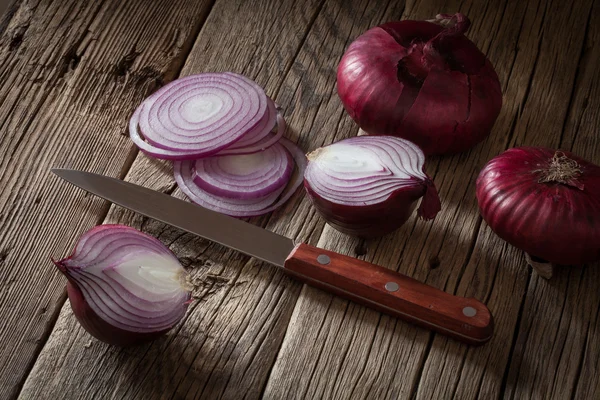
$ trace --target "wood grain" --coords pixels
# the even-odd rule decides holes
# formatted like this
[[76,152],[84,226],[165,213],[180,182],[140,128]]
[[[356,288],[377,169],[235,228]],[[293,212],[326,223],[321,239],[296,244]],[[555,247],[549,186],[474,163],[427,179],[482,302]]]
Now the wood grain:
[[[49,174],[49,167],[60,166],[84,169],[120,177],[130,164],[135,153],[124,133],[122,122],[140,100],[161,81],[168,80],[181,65],[190,44],[188,39],[195,36],[210,6],[208,2],[178,1],[156,2],[152,8],[129,2],[19,1],[12,17],[8,15],[0,42],[0,123],[3,132],[0,138],[0,261],[0,398],[10,398],[16,395],[55,322],[64,300],[64,281],[56,272],[49,261],[51,255],[64,254],[79,234],[97,223],[107,209],[101,200],[83,196],[73,188],[63,187],[58,190],[58,180]],[[152,22],[160,17],[167,25],[158,26]]]
[[[187,320],[162,340],[138,349],[117,351],[94,340],[89,350],[84,347],[91,338],[76,325],[69,325],[73,318],[69,306],[64,307],[55,330],[24,387],[21,397],[26,398],[46,393],[56,396],[63,395],[88,397],[171,398],[199,397],[204,398],[238,398],[239,392],[253,398],[259,396],[287,324],[300,284],[274,269],[233,252],[158,224],[117,208],[112,208],[106,221],[129,224],[155,235],[167,243],[192,271],[198,289]],[[215,3],[183,70],[182,75],[205,71],[231,70],[245,74],[258,82],[283,108],[290,130],[285,135],[293,139],[310,134],[303,124],[310,124],[318,109],[310,97],[321,98],[322,92],[332,88],[315,86],[313,74],[309,79],[284,82],[291,74],[298,75],[293,63],[322,6],[321,2],[301,3],[292,1],[284,2],[238,3],[225,1]],[[294,237],[299,236],[309,240],[317,221],[313,211],[299,193],[287,206],[278,212],[278,218],[270,225],[269,218],[254,218],[253,222]],[[170,165],[139,155],[125,179],[158,190],[172,192],[174,184]],[[72,380],[72,369],[62,368],[48,380],[48,364],[58,359],[65,360],[66,365],[78,364],[80,368],[95,372],[79,381]],[[112,385],[100,388],[97,382],[107,382],[117,375],[121,380]],[[307,225],[292,222],[292,214],[303,215]],[[305,92],[305,98],[295,105],[295,92]],[[59,333],[66,327],[71,333],[68,338]],[[272,18],[275,11],[286,19]],[[335,135],[337,130],[333,126],[328,135]],[[225,22],[230,29],[222,29]],[[327,79],[332,86],[335,80]],[[173,195],[182,196],[177,190]]]
[[[465,154],[430,161],[428,170],[434,172],[434,180],[440,191],[443,209],[432,226],[413,221],[394,234],[368,243],[367,260],[395,269],[452,293],[464,296],[473,296],[487,303],[495,319],[496,331],[491,343],[476,349],[457,344],[444,337],[408,327],[387,317],[307,287],[303,288],[265,392],[267,398],[288,398],[299,392],[303,398],[499,398],[507,394],[507,385],[523,386],[542,399],[544,390],[517,372],[513,382],[504,373],[515,361],[511,344],[518,335],[526,335],[531,326],[523,326],[521,321],[534,315],[521,314],[523,301],[530,296],[539,297],[529,291],[529,273],[520,252],[498,239],[479,219],[474,196],[474,183],[478,172],[485,162],[509,146],[523,143],[549,145],[549,138],[559,138],[569,105],[564,95],[574,83],[586,27],[585,21],[592,2],[564,5],[570,12],[557,3],[533,3],[465,2],[434,6],[434,2],[420,2],[408,7],[404,17],[424,18],[438,11],[462,10],[475,21],[468,35],[486,51],[498,71],[503,87],[505,104],[493,131],[486,141]],[[327,228],[318,243],[321,248],[351,250],[360,243]],[[536,331],[555,330],[556,320],[548,319],[548,314],[538,314]],[[548,302],[546,312],[561,315],[562,309]],[[564,366],[553,363],[572,377],[578,376],[576,370],[568,370],[566,358]],[[545,358],[537,346],[530,355]],[[587,294],[597,306],[596,294]],[[542,375],[553,381],[550,370]],[[544,343],[553,343],[553,337],[546,337]],[[580,343],[574,347],[581,351],[584,345]]]
[[[20,398],[268,398],[434,399],[507,398],[591,399],[600,396],[598,264],[559,271],[549,282],[531,273],[521,252],[498,238],[479,217],[474,194],[475,177],[486,161],[509,147],[523,144],[563,147],[600,164],[599,16],[600,5],[591,0],[511,2],[450,1],[321,0],[252,2],[217,0],[214,5],[171,2],[148,7],[142,0],[114,3],[65,4],[22,0],[15,4],[0,35],[0,120],[8,134],[0,138],[0,183],[9,190],[0,191],[0,311],[7,322],[0,330],[1,398],[15,396],[39,349],[43,347],[20,393]],[[49,166],[58,165],[102,172],[183,198],[172,180],[170,165],[138,154],[122,134],[132,108],[148,93],[177,74],[185,75],[205,71],[236,71],[255,79],[282,108],[290,129],[285,134],[307,151],[357,133],[358,129],[343,110],[335,89],[335,69],[344,50],[355,37],[380,22],[402,18],[428,19],[439,12],[462,11],[474,21],[468,35],[489,56],[501,79],[505,105],[489,138],[470,151],[456,156],[429,159],[427,166],[439,190],[443,209],[432,224],[410,219],[399,231],[376,240],[362,241],[337,232],[322,221],[301,191],[276,213],[249,221],[298,240],[394,269],[447,292],[484,301],[494,315],[495,331],[492,341],[479,348],[470,347],[316,289],[302,285],[273,268],[222,247],[116,207],[111,207],[44,174]],[[61,296],[64,281],[51,269],[41,269],[47,254],[65,255],[81,232],[98,222],[122,222],[154,235],[171,247],[194,276],[195,300],[186,319],[161,340],[128,350],[108,346],[91,338],[77,323],[70,309]]]

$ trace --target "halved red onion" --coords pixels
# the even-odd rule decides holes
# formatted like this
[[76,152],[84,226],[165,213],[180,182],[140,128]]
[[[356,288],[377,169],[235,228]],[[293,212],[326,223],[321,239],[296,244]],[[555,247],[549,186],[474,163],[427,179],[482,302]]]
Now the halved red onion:
[[[253,143],[268,135],[275,120],[268,110],[269,101],[263,89],[250,79],[238,74],[228,72],[224,73],[207,73],[189,76],[178,79],[164,86],[142,103],[135,112],[130,121],[130,136],[140,149],[158,158],[175,159],[185,159],[203,157],[214,154],[238,141],[250,132],[249,142]],[[275,105],[271,105],[271,114]]]
[[362,237],[372,237],[384,235],[400,227],[409,217],[413,211],[419,198],[423,198],[417,214],[425,220],[433,219],[442,206],[433,183],[425,172],[424,166],[425,158],[423,153],[415,144],[400,138],[389,136],[362,136],[346,139],[318,149],[308,154],[308,166],[305,173],[304,185],[314,205],[328,223],[342,232]]
[[[191,201],[206,208],[235,217],[248,217],[262,215],[274,210],[288,200],[300,185],[306,165],[306,158],[302,151],[294,144],[283,137],[278,143],[268,149],[277,152],[287,150],[291,155],[296,165],[297,173],[286,185],[271,185],[265,180],[260,183],[262,189],[256,190],[247,186],[239,191],[253,194],[250,196],[240,195],[247,198],[233,198],[214,194],[198,186],[195,181],[196,175],[193,161],[174,161],[174,174],[178,185]],[[260,173],[268,173],[273,170],[277,159],[266,155],[262,157],[255,152],[251,161],[255,163],[252,167],[252,176],[260,182]],[[227,170],[228,180],[233,184],[240,185],[247,173],[243,168],[239,168],[245,161],[238,162],[230,158],[226,163],[236,166]],[[219,160],[211,160],[211,164],[217,164]],[[248,157],[246,156],[226,156],[230,157]],[[216,185],[212,180],[213,190]],[[223,180],[218,184],[222,187]]]
[[131,227],[120,225],[102,225],[89,230],[80,238],[72,255],[59,261],[52,261],[68,279],[67,289],[73,312],[82,326],[93,336],[100,340],[110,344],[125,346],[153,339],[165,333],[184,317],[190,298],[190,293],[185,282],[186,272],[172,252],[158,240]]

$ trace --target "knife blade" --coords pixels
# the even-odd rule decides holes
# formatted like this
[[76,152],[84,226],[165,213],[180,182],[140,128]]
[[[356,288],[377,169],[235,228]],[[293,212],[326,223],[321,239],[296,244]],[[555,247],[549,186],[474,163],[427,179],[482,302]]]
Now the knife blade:
[[473,345],[479,345],[488,341],[493,335],[493,318],[487,307],[476,299],[455,296],[388,269],[354,258],[301,243],[295,244],[291,239],[251,224],[150,189],[121,180],[88,172],[66,169],[52,169],[53,173],[75,186],[120,206],[218,243],[282,268],[288,273],[306,283],[349,299],[372,308]]

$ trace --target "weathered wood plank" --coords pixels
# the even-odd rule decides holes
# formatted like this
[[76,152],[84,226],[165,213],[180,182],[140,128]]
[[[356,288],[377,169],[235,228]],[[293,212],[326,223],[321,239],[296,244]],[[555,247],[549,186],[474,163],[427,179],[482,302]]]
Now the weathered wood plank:
[[[552,399],[574,398],[589,399],[598,397],[600,390],[599,368],[598,362],[600,349],[598,319],[600,304],[600,294],[598,288],[600,264],[578,268],[559,269],[550,282],[534,275],[528,287],[527,300],[524,305],[522,320],[509,368],[506,395],[512,398],[534,397]],[[596,24],[600,17],[600,6],[596,3],[591,11],[583,10],[579,13],[587,37],[577,36],[571,39],[579,58],[578,74],[569,103],[568,116],[561,125],[561,135],[552,135],[549,139],[539,134],[539,141],[549,140],[548,146],[570,150],[600,165],[600,141],[598,135],[598,128],[600,120],[600,83],[597,69],[600,64],[600,50],[596,44],[600,38],[600,29]],[[551,84],[561,86],[560,81],[565,76],[561,73],[552,75]],[[563,102],[567,103],[568,96],[563,96]],[[553,71],[564,71],[557,66]]]
[[[199,287],[197,298],[186,321],[161,340],[137,349],[118,350],[94,341],[86,348],[90,337],[75,323],[68,304],[63,308],[55,329],[24,387],[22,398],[34,397],[38,394],[127,398],[160,397],[239,398],[241,393],[249,397],[258,397],[285,331],[288,319],[301,286],[271,267],[264,266],[248,258],[141,218],[115,207],[110,211],[107,222],[119,222],[142,228],[165,241],[191,267]],[[338,102],[318,103],[333,90],[335,59],[320,73],[307,75],[303,65],[296,63],[296,56],[322,7],[322,3],[272,2],[238,4],[224,0],[215,4],[183,71],[183,75],[202,71],[231,70],[243,73],[255,79],[283,108],[291,130],[285,135],[293,139],[306,139],[312,131],[326,127],[323,140],[333,140],[337,132],[347,132],[337,127],[343,113]],[[314,230],[318,233],[324,224],[317,219],[301,192],[287,206],[276,213],[276,218],[257,218],[252,220],[273,230],[310,241]],[[172,191],[173,181],[169,165],[139,155],[125,179],[159,190]],[[90,370],[90,375],[73,380],[75,364],[78,370]],[[305,58],[316,63],[318,48],[312,48]],[[344,46],[344,37],[334,42],[339,57]],[[222,29],[225,19],[231,29]],[[115,376],[118,381],[104,387]],[[329,123],[333,110],[338,115]],[[282,18],[272,18],[275,10]]]
[[[581,17],[593,2],[581,1],[575,4],[511,2],[499,4],[476,2],[444,4],[433,1],[410,3],[403,14],[401,4],[383,2],[340,4],[329,1],[295,5],[291,2],[239,5],[219,0],[201,33],[182,74],[211,70],[235,70],[256,79],[283,107],[291,128],[286,135],[308,150],[356,133],[356,127],[343,112],[335,91],[335,67],[346,45],[363,30],[384,20],[401,17],[428,18],[441,11],[463,10],[475,21],[469,36],[489,54],[504,84],[505,106],[491,136],[474,150],[459,156],[430,160],[429,167],[440,190],[445,211],[432,225],[412,220],[396,233],[367,243],[367,260],[404,272],[430,284],[461,295],[475,296],[486,302],[496,317],[496,337],[483,348],[471,348],[313,289],[301,286],[272,268],[215,245],[114,207],[105,221],[125,223],[146,230],[171,246],[193,273],[198,285],[197,298],[186,320],[164,338],[139,348],[121,350],[92,340],[76,323],[67,304],[63,307],[54,330],[23,389],[22,398],[67,396],[85,398],[257,398],[265,386],[264,398],[310,397],[315,398],[481,398],[538,396],[592,398],[598,393],[598,293],[592,293],[598,278],[594,266],[570,271],[551,284],[529,274],[520,252],[497,238],[479,219],[474,198],[474,179],[485,162],[508,146],[519,144],[570,145],[591,159],[598,154],[597,121],[597,52],[592,51],[598,32],[590,29],[580,58],[586,26]],[[351,255],[360,254],[365,244],[325,227],[300,192],[291,202],[271,217],[255,218],[252,222],[302,240]],[[139,155],[127,175],[127,180],[170,193],[174,188],[169,165]],[[129,115],[119,114],[116,119],[123,125]],[[571,101],[566,94],[576,81]],[[586,22],[591,27],[597,16]]]
[[[462,155],[435,160],[429,164],[443,201],[443,211],[432,226],[412,221],[395,234],[370,243],[366,259],[399,270],[435,286],[460,295],[474,296],[487,302],[496,319],[496,333],[493,341],[480,348],[469,348],[443,337],[405,326],[379,314],[307,287],[303,289],[266,389],[268,398],[281,398],[298,393],[311,398],[454,398],[501,397],[503,393],[503,378],[511,353],[510,343],[515,339],[522,299],[540,295],[528,290],[528,273],[520,252],[500,240],[485,226],[481,229],[474,194],[474,183],[478,172],[487,160],[515,143],[557,145],[568,110],[564,95],[574,84],[587,15],[591,2],[572,4],[468,2],[435,7],[434,2],[420,3],[415,7],[408,7],[404,17],[426,18],[439,10],[450,12],[460,8],[475,21],[469,35],[488,52],[504,86],[505,102],[502,113],[490,137],[470,152]],[[330,249],[351,251],[358,243],[326,227],[318,245]],[[553,320],[535,319],[543,327],[554,327]],[[572,345],[580,352],[584,345],[579,341]],[[560,369],[566,370],[570,363],[563,359]],[[541,354],[532,350],[530,359]],[[524,313],[522,319],[533,317]],[[561,308],[553,311],[560,316]]]
[[[47,338],[64,300],[64,281],[51,266],[48,256],[66,252],[78,235],[97,222],[106,211],[106,204],[67,187],[57,188],[58,180],[49,174],[49,168],[56,165],[84,169],[114,175],[125,174],[123,168],[131,164],[134,149],[123,135],[123,126],[114,123],[126,119],[132,109],[159,81],[167,79],[178,69],[210,6],[209,1],[153,1],[153,7],[147,7],[144,2],[22,1],[8,22],[0,39],[0,125],[3,131],[0,141],[0,253],[0,398],[15,397],[34,360]],[[164,21],[164,27],[154,24],[157,19]]]

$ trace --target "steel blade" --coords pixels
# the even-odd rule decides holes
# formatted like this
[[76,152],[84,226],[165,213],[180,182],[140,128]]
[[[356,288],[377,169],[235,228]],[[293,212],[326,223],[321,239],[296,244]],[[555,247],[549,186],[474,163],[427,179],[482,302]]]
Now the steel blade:
[[221,244],[274,265],[281,266],[294,247],[293,240],[235,218],[230,217],[204,208],[189,202],[181,200],[166,194],[124,181],[89,172],[65,169],[52,169],[53,173],[76,186],[113,203],[191,233]]

